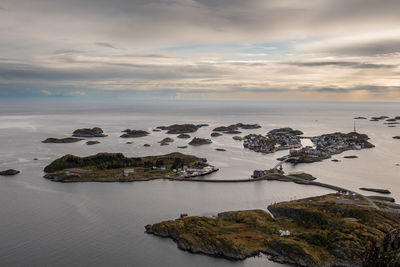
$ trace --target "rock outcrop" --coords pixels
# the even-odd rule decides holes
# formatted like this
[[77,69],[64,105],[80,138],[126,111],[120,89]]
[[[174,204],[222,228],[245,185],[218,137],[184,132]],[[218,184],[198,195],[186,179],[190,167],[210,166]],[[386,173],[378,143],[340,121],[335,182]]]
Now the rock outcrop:
[[104,137],[108,136],[104,134],[102,129],[98,127],[95,127],[91,129],[90,128],[86,128],[78,129],[73,132],[73,136],[76,137]]
[[209,125],[205,124],[197,124],[199,125],[191,124],[173,124],[175,125],[165,126],[160,126],[156,129],[165,130],[167,131],[167,134],[184,134],[196,132],[199,128],[204,127]]
[[211,144],[213,142],[209,139],[199,138],[196,137],[192,139],[189,143],[189,145],[195,146],[199,146],[207,144]]
[[73,143],[78,142],[85,139],[72,137],[68,137],[66,138],[48,138],[45,140],[41,142],[43,143]]
[[122,132],[126,132],[119,137],[124,138],[136,138],[143,137],[148,135],[150,134],[146,131],[142,130],[135,130],[127,129]]
[[20,171],[12,169],[7,169],[9,170],[1,171],[0,170],[0,175],[5,176],[10,176],[15,175],[20,173]]

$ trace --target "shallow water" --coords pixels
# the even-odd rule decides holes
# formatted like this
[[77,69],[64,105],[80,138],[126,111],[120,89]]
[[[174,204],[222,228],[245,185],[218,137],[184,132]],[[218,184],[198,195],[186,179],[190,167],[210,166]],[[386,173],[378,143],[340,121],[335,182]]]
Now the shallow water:
[[[173,241],[144,234],[145,224],[178,217],[183,211],[192,215],[214,215],[220,211],[260,208],[264,209],[271,203],[332,192],[326,189],[289,183],[263,181],[252,183],[234,184],[190,183],[167,181],[158,181],[127,183],[88,183],[60,184],[43,179],[43,168],[53,160],[67,153],[84,156],[102,152],[122,152],[128,156],[139,156],[161,154],[178,151],[206,158],[221,170],[204,179],[237,179],[248,178],[254,169],[266,169],[276,164],[276,158],[285,155],[287,151],[264,155],[243,148],[241,142],[233,140],[231,134],[213,138],[213,144],[179,150],[177,146],[185,145],[189,140],[176,139],[170,146],[160,146],[157,142],[167,136],[162,132],[153,132],[147,137],[132,139],[135,144],[127,145],[126,140],[118,137],[125,128],[150,130],[157,126],[178,123],[209,123],[209,127],[202,128],[191,136],[208,137],[213,127],[235,123],[259,123],[263,128],[255,130],[243,130],[243,135],[249,133],[265,133],[273,128],[289,126],[303,131],[305,136],[309,136],[338,131],[348,132],[353,130],[353,116],[400,116],[399,104],[309,103],[291,103],[185,102],[94,101],[90,102],[50,100],[0,100],[0,169],[15,168],[22,172],[14,177],[0,177],[0,266],[206,266],[280,266],[262,257],[253,258],[237,262],[179,251]],[[305,171],[311,173],[321,181],[356,190],[360,187],[374,187],[391,189],[393,198],[400,198],[399,166],[394,165],[400,162],[400,141],[391,138],[400,134],[400,126],[390,129],[382,123],[359,120],[357,124],[358,131],[369,135],[376,148],[358,151],[349,151],[333,157],[342,160],[337,163],[326,160],[315,164],[283,165],[286,171]],[[46,137],[65,137],[70,135],[75,128],[100,126],[109,136],[105,138],[97,138],[102,144],[88,146],[83,142],[68,144],[41,144]],[[343,159],[343,155],[358,155],[358,159]],[[225,148],[227,152],[217,152],[214,148]],[[142,147],[147,142],[151,147]]]

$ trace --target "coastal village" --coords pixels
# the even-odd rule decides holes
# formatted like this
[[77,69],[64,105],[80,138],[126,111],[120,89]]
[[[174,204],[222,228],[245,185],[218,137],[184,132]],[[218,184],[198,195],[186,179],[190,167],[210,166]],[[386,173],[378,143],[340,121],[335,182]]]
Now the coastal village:
[[304,134],[300,131],[291,129],[292,128],[281,128],[270,131],[266,136],[253,134],[248,135],[244,137],[243,146],[247,148],[256,152],[267,153],[273,153],[280,150],[292,149],[301,148],[301,141],[299,135]]

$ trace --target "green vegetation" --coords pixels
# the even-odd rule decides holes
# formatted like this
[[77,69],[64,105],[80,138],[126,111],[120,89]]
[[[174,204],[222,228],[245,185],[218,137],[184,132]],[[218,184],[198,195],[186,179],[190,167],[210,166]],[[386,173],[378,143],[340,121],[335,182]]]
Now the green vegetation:
[[[323,196],[275,204],[268,207],[274,218],[268,212],[261,210],[235,211],[220,213],[216,218],[202,217],[187,217],[146,226],[146,232],[153,234],[174,239],[180,249],[238,260],[264,252],[269,255],[276,261],[305,266],[323,266],[342,265],[361,266],[367,249],[384,238],[387,233],[396,228],[400,227],[400,215],[392,210],[400,208],[392,204],[380,203],[381,211],[370,207],[368,202],[349,196],[331,194]],[[288,231],[286,235],[281,235],[279,230]]]

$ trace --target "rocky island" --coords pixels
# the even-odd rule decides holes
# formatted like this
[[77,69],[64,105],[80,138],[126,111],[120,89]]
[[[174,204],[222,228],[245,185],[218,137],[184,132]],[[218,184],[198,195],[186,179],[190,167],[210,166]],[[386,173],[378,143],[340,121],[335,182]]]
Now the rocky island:
[[176,137],[182,139],[187,139],[192,137],[188,134],[180,134]]
[[0,170],[0,175],[3,176],[10,176],[15,175],[20,173],[20,171],[12,169],[7,169],[9,170],[1,171]]
[[196,132],[199,128],[204,127],[209,125],[207,124],[197,124],[199,125],[191,124],[173,124],[175,125],[165,126],[161,126],[157,127],[157,129],[164,130],[168,131],[165,133],[170,134],[184,134]]
[[73,143],[78,142],[85,139],[72,137],[68,137],[66,138],[48,138],[45,140],[41,142],[43,143]]
[[[376,147],[369,142],[369,138],[366,134],[362,134],[355,132],[348,133],[348,134],[338,132],[336,133],[328,134],[312,137],[310,139],[316,147],[307,146],[297,150],[291,150],[288,156],[280,159],[296,164],[299,163],[310,163],[324,160],[329,158],[333,155],[342,153],[343,152],[351,150],[355,150],[366,149]],[[357,156],[346,156],[346,158],[354,158]]]
[[219,169],[207,164],[206,159],[176,152],[164,155],[128,158],[121,153],[100,153],[92,156],[84,157],[80,157],[72,155],[66,155],[54,161],[43,169],[47,174],[43,177],[53,181],[62,182],[124,182],[139,181],[157,179],[173,179],[177,180],[209,174]]
[[127,129],[121,132],[126,132],[119,137],[123,138],[136,138],[143,137],[148,135],[150,134],[146,131],[142,130],[135,130]]
[[389,233],[400,227],[400,206],[391,203],[376,201],[379,209],[374,208],[365,200],[349,195],[328,194],[323,196],[279,203],[268,206],[268,211],[259,210],[232,211],[220,213],[215,217],[183,216],[179,219],[161,222],[145,227],[147,233],[173,239],[180,249],[194,253],[199,253],[236,260],[241,260],[261,254],[267,254],[272,261],[300,266],[362,266],[367,257],[371,252],[372,247],[382,248],[382,242]]
[[88,141],[87,140],[86,145],[95,145],[101,143],[98,141]]
[[78,129],[73,132],[73,137],[87,137],[85,138],[92,137],[104,137],[108,136],[104,134],[102,129],[98,127],[95,127],[91,129],[90,128],[86,128]]
[[159,142],[161,146],[170,145],[168,144],[174,142],[175,141],[171,138],[167,137],[160,141]]
[[212,130],[215,132],[223,132],[229,134],[240,134],[241,132],[237,130],[242,129],[257,129],[261,128],[261,126],[257,124],[248,124],[238,123],[236,124],[235,124],[227,126],[223,126],[217,127]]
[[209,139],[201,138],[199,138],[196,137],[192,139],[189,143],[189,145],[195,146],[199,146],[207,144],[211,144],[213,142]]
[[280,150],[293,149],[301,147],[301,141],[299,136],[304,133],[300,131],[288,127],[282,128],[274,129],[268,132],[266,136],[258,134],[251,134],[244,137],[243,147],[247,148],[256,152],[267,153],[273,153]]
[[222,136],[222,134],[218,132],[212,132],[211,135],[211,137],[217,137]]

